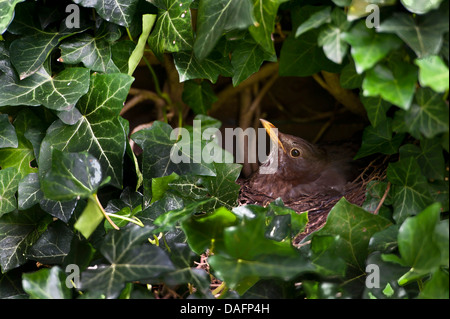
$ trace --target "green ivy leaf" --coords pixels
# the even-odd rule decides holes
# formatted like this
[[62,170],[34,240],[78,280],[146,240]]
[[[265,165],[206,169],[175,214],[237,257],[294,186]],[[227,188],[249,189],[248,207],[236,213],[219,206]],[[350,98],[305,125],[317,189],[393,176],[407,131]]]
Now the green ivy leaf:
[[415,137],[420,139],[422,135],[428,138],[432,138],[441,133],[449,132],[449,108],[443,100],[442,98],[442,94],[437,93],[428,88],[419,88],[416,94],[414,102],[411,108],[406,112],[401,112],[399,115],[403,120],[408,132],[409,132]]
[[331,19],[332,23],[330,23],[323,27],[318,36],[318,45],[323,47],[324,52],[327,57],[332,61],[340,65],[347,53],[348,45],[342,38],[343,33],[350,27],[350,23],[347,21],[345,13],[339,8],[335,8],[331,14]]
[[441,257],[440,246],[435,242],[434,233],[439,221],[441,207],[439,203],[435,203],[425,209],[416,216],[407,218],[400,227],[398,237],[398,247],[402,259],[407,265],[411,267],[411,271],[399,279],[400,284],[406,283],[408,276],[414,272],[414,276],[424,275],[433,271],[441,265]]
[[212,88],[210,83],[206,81],[202,81],[201,83],[191,80],[185,82],[183,91],[182,96],[183,102],[187,104],[194,112],[196,114],[206,114],[209,109],[211,108],[213,103],[218,99],[215,94]]
[[179,80],[182,82],[193,79],[207,79],[213,83],[217,81],[219,75],[230,76],[232,75],[231,71],[232,67],[228,58],[224,58],[221,54],[217,54],[217,52],[213,52],[212,54],[200,61],[196,57],[193,52],[187,51],[173,53],[175,66],[179,74]]
[[419,66],[419,78],[420,84],[424,87],[431,87],[434,91],[442,93],[449,89],[449,69],[448,67],[439,56],[431,56],[421,59],[416,59],[415,64]]
[[151,3],[158,7],[158,17],[154,28],[148,40],[149,45],[155,55],[161,58],[164,52],[176,52],[190,50],[192,49],[193,41],[193,37],[191,25],[191,15],[189,7],[191,0],[152,0]]
[[9,105],[29,105],[36,106],[41,104],[53,110],[66,110],[71,109],[76,102],[88,91],[89,85],[89,70],[84,68],[70,68],[62,71],[52,78],[43,67],[35,73],[24,80],[17,83],[12,79],[4,75],[0,76],[0,80],[3,84],[0,88],[0,106]]
[[80,5],[84,7],[90,7],[95,8],[97,12],[102,18],[106,20],[125,27],[129,27],[133,21],[133,17],[137,7],[138,0],[117,0],[113,1],[105,0],[74,0],[75,3]]
[[432,275],[430,280],[425,283],[423,290],[419,293],[419,298],[424,299],[449,299],[449,274],[441,269],[437,269]]
[[376,33],[374,29],[367,28],[364,21],[361,21],[354,26],[351,30],[343,33],[342,35],[342,39],[351,45],[351,54],[354,59],[357,73],[360,74],[367,70],[371,69],[378,62],[382,59],[391,51],[399,47],[402,43],[395,35]]
[[352,89],[359,88],[361,87],[364,76],[357,73],[356,70],[355,65],[353,61],[352,61],[346,65],[342,70],[340,76],[340,85],[345,89]]
[[391,106],[391,104],[385,101],[380,97],[367,97],[360,95],[360,99],[364,106],[367,112],[367,115],[373,127],[377,127],[379,125],[383,123],[387,120],[386,112],[388,111]]
[[420,14],[424,14],[430,11],[431,10],[438,8],[442,1],[442,0],[425,1],[417,0],[401,0],[401,2],[405,7],[405,8],[414,13]]
[[124,228],[120,231],[109,232],[106,236],[100,248],[101,253],[110,264],[105,264],[97,265],[96,269],[89,269],[83,272],[81,278],[81,290],[97,291],[105,294],[106,298],[117,298],[127,282],[142,280],[149,278],[155,278],[175,269],[174,266],[164,251],[159,247],[150,245],[147,240],[151,235],[153,229],[149,227],[140,227],[135,225],[131,225]]
[[129,61],[131,61],[131,56],[135,50],[136,44],[129,40],[122,40],[124,41],[119,41],[111,46],[112,59],[114,63],[120,71],[122,73],[129,74]]
[[17,148],[18,146],[18,140],[17,135],[13,126],[10,122],[9,119],[8,114],[0,114],[0,148],[7,148],[5,147]]
[[24,1],[25,0],[4,0],[0,1],[0,34],[3,34],[13,19],[14,15],[14,9],[17,4]]
[[408,110],[410,107],[414,95],[417,78],[417,71],[415,67],[407,63],[401,62],[393,64],[392,64],[390,69],[384,65],[379,64],[367,71],[362,87],[363,87],[363,96],[380,96],[385,100],[394,104],[403,109]]
[[430,179],[444,180],[445,167],[445,163],[442,148],[438,139],[423,139],[420,143],[420,147],[412,144],[403,145],[399,151],[401,159],[412,155],[416,159],[419,165],[424,176]]
[[264,61],[276,62],[277,60],[276,55],[269,53],[262,48],[259,43],[256,42],[252,39],[246,37],[238,43],[233,51],[231,59],[231,63],[234,70],[232,80],[235,87],[251,75],[259,70],[261,66]]
[[334,236],[339,235],[338,243],[336,245],[336,254],[345,260],[349,267],[348,271],[359,273],[365,273],[365,263],[368,253],[368,247],[370,239],[374,234],[388,227],[392,222],[380,216],[374,215],[364,210],[360,207],[350,203],[343,197],[332,209],[329,214],[325,225],[319,230],[314,233],[314,236]]
[[41,188],[46,198],[53,200],[71,200],[75,198],[86,198],[95,193],[102,182],[102,173],[101,166],[98,160],[87,152],[75,153],[70,153],[62,152],[54,148],[52,156],[52,165],[51,170],[47,172],[41,183]]
[[304,11],[306,7],[307,8],[313,12],[306,21],[300,24],[296,30],[295,37],[299,37],[301,35],[306,32],[317,28],[323,25],[323,24],[331,22],[331,7],[327,6],[323,7],[323,6],[314,7],[310,6],[305,6]]
[[29,250],[39,237],[41,233],[45,230],[47,224],[51,222],[51,216],[41,211],[16,211],[8,213],[0,218],[0,263],[2,272],[4,273],[19,266],[24,264],[27,260],[26,256]]
[[264,51],[268,52],[271,57],[275,52],[274,46],[272,38],[272,34],[275,27],[275,21],[279,6],[289,0],[252,0],[253,4],[253,14],[255,22],[249,27],[249,32],[253,37],[255,41],[259,44]]
[[69,254],[74,233],[64,222],[57,220],[48,226],[48,227],[28,251],[27,256],[28,259],[35,260],[44,264],[62,264],[65,257]]
[[22,277],[22,284],[25,291],[32,299],[71,299],[71,290],[66,285],[66,275],[60,267],[56,266],[49,269],[45,268],[39,270],[31,273],[24,273]]
[[217,42],[224,32],[235,29],[245,29],[254,23],[253,8],[250,0],[204,0],[199,3],[197,23],[197,37],[194,43],[193,49],[196,57],[200,60],[202,60],[210,54]]
[[381,23],[377,31],[379,32],[394,33],[400,37],[416,54],[419,58],[423,58],[427,56],[438,54],[441,48],[443,40],[442,35],[447,32],[448,32],[449,26],[448,18],[440,12],[435,11],[422,17],[418,16],[414,17],[408,14],[402,13],[395,13],[389,18]]
[[104,174],[111,177],[111,184],[118,187],[122,186],[122,165],[126,144],[126,135],[123,127],[118,119],[118,115],[123,105],[133,78],[125,74],[92,74],[91,79],[91,85],[88,93],[82,97],[76,106],[82,115],[81,119],[73,125],[65,125],[59,120],[55,121],[51,126],[42,142],[39,160],[39,171],[41,179],[51,169],[51,148],[69,152],[79,152],[86,151],[99,160]]
[[325,55],[322,48],[317,45],[317,29],[304,34],[297,39],[292,35],[288,36],[281,47],[279,73],[282,76],[300,76],[302,77],[309,76],[323,70],[331,72],[336,72],[339,70],[339,66],[328,59]]
[[417,214],[432,202],[428,184],[425,177],[422,174],[419,165],[414,157],[408,157],[406,158],[401,158],[399,162],[389,164],[387,172],[387,178],[392,184],[392,188],[391,190],[394,202],[393,201],[394,211],[393,218],[399,223],[403,222],[408,216]]
[[24,178],[19,182],[18,189],[18,210],[24,210],[30,208],[41,201],[44,197],[41,189],[40,188],[40,184],[38,176],[38,173],[30,173]]
[[369,126],[364,129],[361,148],[358,151],[355,157],[355,159],[361,158],[369,155],[377,153],[388,154],[394,154],[398,152],[398,149],[404,138],[404,134],[397,134],[393,136],[392,128],[390,119],[380,123],[377,127]]
[[0,170],[0,200],[1,198],[0,207],[0,217],[5,214],[10,212],[17,208],[17,201],[15,196],[18,186],[20,179],[20,174],[16,168],[13,167],[9,168],[5,168]]

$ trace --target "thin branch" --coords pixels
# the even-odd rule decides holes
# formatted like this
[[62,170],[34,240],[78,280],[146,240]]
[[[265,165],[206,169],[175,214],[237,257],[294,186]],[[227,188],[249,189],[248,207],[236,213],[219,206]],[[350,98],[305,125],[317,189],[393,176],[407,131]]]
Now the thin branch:
[[374,215],[377,215],[388,194],[389,190],[390,190],[391,182],[388,182],[387,185],[385,192],[378,205],[375,211],[374,210]]

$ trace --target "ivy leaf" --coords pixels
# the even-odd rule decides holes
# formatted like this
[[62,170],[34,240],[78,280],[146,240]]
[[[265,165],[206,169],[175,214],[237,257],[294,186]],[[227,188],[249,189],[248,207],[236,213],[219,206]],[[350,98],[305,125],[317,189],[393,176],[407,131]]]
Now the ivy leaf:
[[449,128],[449,108],[443,100],[441,94],[435,92],[429,88],[421,88],[416,92],[415,100],[411,108],[406,112],[401,112],[399,116],[403,118],[407,129],[411,134],[417,138],[420,138],[422,133],[427,138],[432,138],[438,134],[448,132]]
[[33,147],[24,134],[30,129],[39,125],[39,118],[33,114],[30,110],[24,110],[19,113],[13,123],[15,127],[18,139],[18,148],[0,148],[0,166],[4,169],[11,167],[16,168],[21,179],[30,173],[37,172],[37,170],[31,162],[35,159]]
[[342,37],[343,33],[349,28],[350,24],[347,20],[344,12],[340,8],[335,8],[331,14],[332,23],[327,24],[320,32],[318,36],[318,42],[319,46],[322,46],[325,54],[330,60],[338,64],[341,64],[347,52],[348,44],[344,41]]
[[51,170],[47,172],[41,183],[41,188],[46,198],[53,200],[71,200],[75,198],[86,198],[95,193],[102,182],[102,172],[100,163],[96,158],[86,152],[74,153],[70,153],[62,152],[54,148],[52,156],[52,166]]
[[11,167],[9,168],[5,168],[0,170],[0,217],[5,214],[10,212],[17,208],[17,201],[15,196],[18,186],[20,179],[20,174],[16,168]]
[[419,78],[420,84],[424,87],[431,87],[434,91],[442,93],[449,89],[449,69],[447,66],[439,56],[431,56],[421,59],[416,59],[415,64],[419,66]]
[[60,267],[56,266],[49,269],[45,268],[39,270],[31,273],[24,273],[22,277],[22,284],[25,291],[33,299],[71,299],[71,290],[66,285],[66,275]]
[[116,298],[124,287],[126,282],[155,278],[175,269],[174,266],[164,251],[159,247],[150,245],[147,240],[151,235],[153,228],[147,227],[140,227],[136,225],[131,225],[124,228],[119,231],[109,232],[106,236],[100,248],[101,253],[110,264],[97,265],[96,269],[89,269],[83,272],[81,277],[81,285],[80,289],[85,289],[93,292],[98,291],[104,293],[107,298]]
[[255,41],[260,45],[263,50],[267,52],[272,56],[275,52],[274,46],[272,38],[272,33],[275,27],[275,21],[279,6],[289,0],[253,0],[253,14],[255,21],[249,28],[250,33]]
[[41,201],[44,197],[40,186],[40,181],[39,183],[38,173],[30,173],[24,178],[19,182],[18,189],[18,206],[19,210],[24,210],[30,208]]
[[[155,121],[151,128],[141,130],[132,135],[132,139],[144,150],[143,157],[142,171],[144,178],[144,195],[149,198],[151,194],[151,184],[152,178],[164,176],[174,173],[181,175],[189,174],[204,175],[215,175],[214,167],[212,163],[206,163],[196,156],[199,155],[201,158],[201,153],[199,154],[192,152],[193,146],[191,138],[195,138],[190,134],[181,135],[181,141],[179,138],[177,132],[173,130],[171,126],[163,122]],[[174,153],[182,151],[182,158],[174,160]],[[199,139],[195,140],[196,146],[202,147],[201,135]]]
[[91,79],[91,85],[88,93],[81,98],[77,105],[82,116],[78,122],[73,125],[65,125],[59,120],[55,121],[48,130],[46,135],[42,142],[39,160],[39,172],[42,179],[51,167],[51,148],[69,152],[88,152],[99,160],[104,174],[111,177],[111,184],[120,188],[122,184],[122,165],[126,144],[126,137],[124,129],[117,117],[121,110],[133,78],[125,74],[92,74]]
[[437,55],[441,48],[443,40],[443,34],[448,32],[449,26],[448,18],[440,12],[435,11],[422,17],[420,16],[412,17],[411,15],[403,13],[394,13],[392,17],[382,22],[377,31],[380,32],[394,33],[400,37],[416,54],[420,58],[432,55]]
[[76,102],[88,91],[89,85],[89,70],[84,68],[69,68],[62,71],[54,77],[50,76],[43,67],[29,77],[17,83],[10,78],[4,75],[0,77],[3,84],[0,88],[0,106],[9,105],[29,105],[36,106],[41,104],[53,110],[66,110],[71,109]]
[[363,96],[380,96],[385,100],[394,104],[403,109],[408,110],[410,107],[414,95],[417,78],[417,71],[415,67],[407,63],[399,62],[391,65],[391,69],[383,65],[379,64],[367,71],[362,87],[363,87]]
[[420,147],[412,144],[403,145],[399,151],[401,159],[412,155],[416,159],[419,165],[424,176],[430,179],[444,180],[445,164],[444,157],[440,143],[437,139],[423,139],[420,143]]
[[295,37],[298,37],[304,33],[310,30],[315,29],[323,25],[323,24],[331,22],[331,7],[327,6],[323,7],[312,7],[304,6],[313,12],[307,20],[300,24],[296,30]]
[[45,264],[62,264],[65,257],[69,254],[74,233],[64,222],[57,220],[50,225],[33,245],[27,254],[27,258]]
[[25,0],[4,0],[0,2],[0,35],[3,34],[13,19],[14,15],[14,9],[17,4],[24,1]]
[[430,11],[431,10],[438,8],[442,1],[442,0],[429,1],[411,0],[401,0],[402,3],[405,8],[414,13],[420,14],[424,14]]
[[10,122],[9,119],[8,114],[0,114],[0,148],[7,148],[5,147],[17,148],[18,146],[18,140],[17,135],[13,126]]
[[213,52],[210,56],[206,57],[200,62],[195,56],[194,52],[186,51],[182,51],[173,53],[175,66],[179,74],[179,81],[182,82],[192,79],[207,79],[213,83],[217,81],[219,75],[230,76],[232,75],[231,70],[232,68],[229,60],[216,52]]
[[129,74],[129,64],[130,58],[132,54],[135,49],[136,45],[135,43],[129,40],[122,40],[124,41],[119,41],[111,46],[111,50],[112,58],[114,63],[120,71],[122,73]]
[[306,33],[297,39],[292,35],[288,36],[281,47],[279,73],[282,76],[300,76],[302,77],[309,76],[323,70],[331,72],[338,72],[340,66],[330,61],[325,55],[322,48],[317,45],[317,29]]
[[84,7],[90,7],[95,8],[97,12],[102,18],[106,20],[125,27],[129,27],[132,23],[134,14],[136,10],[137,6],[138,0],[117,0],[113,1],[107,0],[74,0],[75,3],[80,5]]
[[110,43],[104,39],[103,35],[95,37],[85,33],[71,38],[60,45],[61,53],[60,61],[69,64],[77,64],[82,62],[85,67],[95,71],[106,73],[111,66],[112,61],[111,58],[111,48]]
[[364,106],[367,112],[368,118],[374,128],[381,124],[385,122],[387,118],[386,113],[392,105],[385,101],[380,97],[367,97],[360,95],[360,99]]
[[408,216],[417,214],[433,201],[430,192],[428,184],[425,177],[422,174],[419,165],[414,157],[409,157],[405,158],[401,158],[398,162],[389,164],[387,171],[387,178],[393,184],[391,191],[392,191],[394,211],[393,217],[397,223],[403,222]]
[[345,260],[351,272],[364,273],[365,269],[365,261],[368,255],[368,247],[370,239],[374,234],[388,227],[392,222],[380,216],[367,212],[360,207],[350,203],[343,197],[332,209],[328,215],[326,224],[319,230],[314,233],[314,236],[334,236],[339,235],[338,243],[336,245],[336,254]]
[[162,57],[163,52],[175,52],[191,50],[193,43],[193,37],[191,25],[191,15],[189,7],[191,0],[152,0],[151,3],[158,7],[158,17],[154,28],[148,40],[149,45],[157,57]]
[[354,62],[353,61],[349,63],[342,69],[342,71],[340,75],[340,85],[345,89],[352,89],[359,88],[361,87],[364,76],[361,75],[356,72],[356,70]]
[[51,222],[51,216],[41,211],[36,211],[30,210],[32,211],[11,212],[5,215],[0,218],[0,263],[2,272],[5,273],[10,270],[24,264],[27,261],[26,256],[32,244],[36,242],[40,235],[46,227],[47,224]]
[[402,259],[407,265],[411,267],[410,273],[405,274],[399,281],[400,284],[405,284],[408,280],[409,275],[417,276],[426,274],[434,270],[441,265],[441,252],[439,244],[435,240],[435,232],[436,228],[439,223],[441,208],[440,203],[435,203],[422,211],[416,216],[407,218],[400,227],[398,237],[398,248]]
[[260,45],[252,39],[245,37],[236,47],[233,51],[231,61],[234,70],[232,80],[235,87],[251,75],[259,70],[261,66],[264,61],[276,62],[276,54],[271,54],[264,50]]
[[391,122],[389,119],[385,121],[380,123],[377,127],[369,126],[364,129],[361,147],[355,157],[355,159],[361,158],[369,155],[377,153],[388,154],[394,154],[398,152],[398,149],[404,138],[404,134],[397,134],[393,137]]
[[198,59],[202,60],[209,55],[219,39],[225,31],[236,29],[245,29],[254,23],[253,14],[253,8],[250,0],[204,0],[199,3],[197,23],[197,37],[194,43],[193,51]]
[[183,102],[187,104],[194,112],[196,114],[206,114],[209,109],[211,108],[213,103],[218,99],[215,94],[212,88],[210,83],[206,81],[199,83],[193,80],[185,81],[182,96]]
[[351,54],[354,59],[357,73],[361,74],[365,71],[370,69],[391,51],[399,47],[402,43],[395,35],[377,33],[372,29],[366,27],[365,22],[361,21],[354,26],[351,30],[343,33],[342,35],[342,39],[351,45]]

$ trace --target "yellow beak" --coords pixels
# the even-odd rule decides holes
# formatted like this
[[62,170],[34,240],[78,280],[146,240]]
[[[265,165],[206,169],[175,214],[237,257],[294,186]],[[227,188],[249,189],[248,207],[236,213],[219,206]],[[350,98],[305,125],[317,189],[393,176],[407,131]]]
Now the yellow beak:
[[277,133],[272,129],[276,128],[273,124],[263,119],[260,119],[261,122],[266,131],[271,139],[274,143],[278,143],[285,153],[286,153],[286,151],[282,143],[278,137]]

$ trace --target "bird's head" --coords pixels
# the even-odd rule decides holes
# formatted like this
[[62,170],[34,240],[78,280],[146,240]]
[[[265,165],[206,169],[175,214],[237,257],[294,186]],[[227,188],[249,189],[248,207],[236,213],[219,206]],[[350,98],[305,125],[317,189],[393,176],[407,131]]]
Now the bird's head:
[[276,172],[279,178],[289,181],[294,180],[301,183],[307,183],[316,179],[321,175],[323,169],[326,165],[328,161],[326,151],[311,143],[299,137],[298,137],[282,133],[274,129],[277,128],[271,123],[263,119],[259,119],[273,143],[278,146],[278,168]]

